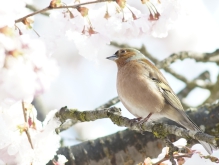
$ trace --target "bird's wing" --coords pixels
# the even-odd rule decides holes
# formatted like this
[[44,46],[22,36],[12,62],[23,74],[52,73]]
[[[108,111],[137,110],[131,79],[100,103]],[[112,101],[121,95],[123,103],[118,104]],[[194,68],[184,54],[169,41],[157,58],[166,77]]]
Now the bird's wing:
[[[159,90],[162,94],[168,103],[175,108],[180,110],[184,110],[183,109],[182,105],[180,101],[171,88],[168,84],[167,80],[165,78],[158,68],[151,63],[146,62],[148,63],[146,64],[151,66],[149,67],[148,67],[145,65],[146,59],[144,59],[139,61],[146,70],[147,70],[148,74],[147,76],[155,82]],[[151,68],[153,69],[150,69]]]
[[181,110],[183,110],[183,108],[179,99],[178,98],[169,86],[170,85],[164,84],[166,83],[161,82],[158,80],[153,80],[157,85],[157,86],[164,97],[169,104],[175,108]]

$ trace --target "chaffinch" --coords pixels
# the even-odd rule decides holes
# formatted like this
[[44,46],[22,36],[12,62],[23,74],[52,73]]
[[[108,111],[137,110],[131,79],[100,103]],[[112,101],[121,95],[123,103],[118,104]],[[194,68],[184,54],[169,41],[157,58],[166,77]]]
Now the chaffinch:
[[[145,122],[149,119],[154,120],[165,117],[174,121],[182,125],[187,129],[201,132],[200,128],[189,118],[183,109],[180,101],[174,92],[169,85],[167,81],[159,69],[146,59],[146,57],[139,51],[135,49],[128,48],[118,50],[114,55],[106,58],[116,62],[118,68],[117,79],[117,89],[118,95],[121,101],[126,108],[131,113],[135,116],[142,119],[140,122]],[[215,147],[212,145],[202,141],[200,142],[210,155]]]

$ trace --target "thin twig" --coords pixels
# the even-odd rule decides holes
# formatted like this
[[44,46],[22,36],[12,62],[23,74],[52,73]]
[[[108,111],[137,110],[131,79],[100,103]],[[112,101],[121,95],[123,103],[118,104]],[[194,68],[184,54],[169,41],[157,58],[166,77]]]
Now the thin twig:
[[190,81],[185,77],[177,73],[172,69],[168,67],[166,68],[164,68],[164,70],[172,75],[178,79],[182,81],[186,84],[187,84],[188,87],[198,87],[206,89],[210,89],[209,90],[215,85],[214,83],[202,81],[202,83],[199,83],[201,82],[196,80]]
[[24,102],[22,100],[22,106],[24,118],[24,120],[27,124],[26,112],[26,109],[24,105]]
[[167,136],[165,139],[166,144],[169,148],[169,154],[168,152],[170,163],[171,161],[172,165],[176,165],[176,161],[174,159],[174,152],[179,150],[178,149],[178,148],[173,145],[168,138]]
[[[34,6],[29,4],[26,4],[26,8],[27,8],[32,11],[35,12],[36,12],[40,9],[38,9]],[[47,12],[41,12],[43,13],[39,13],[45,16],[49,16],[49,13]]]
[[109,107],[114,105],[118,103],[120,101],[118,97],[119,96],[115,97],[114,98],[109,100],[109,101],[102,105],[96,108],[95,110],[101,110],[99,109],[109,108]]
[[[27,127],[25,131],[26,134],[29,142],[30,144],[32,149],[34,149],[31,138],[29,131],[29,127]],[[26,109],[23,101],[22,102],[22,106],[24,118],[25,123],[27,123]]]
[[[177,159],[185,157],[192,158],[190,157],[194,154],[185,154],[181,155],[173,155],[174,159]],[[164,161],[165,161],[169,159],[169,157],[167,154],[165,157],[157,162],[152,164],[153,165],[161,165],[159,164],[163,162]]]
[[[190,92],[192,90],[196,87],[194,86],[190,86],[186,85],[186,87],[182,89],[178,94],[177,92],[177,97],[181,100],[186,97],[187,97],[187,96]],[[208,71],[205,71],[202,73],[194,79],[191,81],[196,81],[200,80],[204,81],[209,80],[210,82],[210,75]],[[183,107],[185,108],[185,104]]]
[[171,54],[169,57],[164,60],[161,61],[159,65],[160,65],[165,68],[166,67],[167,67],[172,63],[173,63],[178,60],[183,60],[188,58],[193,59],[197,62],[214,62],[218,64],[219,64],[219,49],[216,49],[216,50],[210,53],[200,53],[188,51],[184,51],[176,53]]
[[21,22],[27,18],[31,16],[33,16],[37,14],[44,13],[50,10],[59,9],[64,9],[73,8],[77,8],[83,5],[87,5],[92,4],[105,2],[109,1],[113,1],[111,0],[95,0],[97,1],[93,1],[81,3],[75,5],[67,6],[51,7],[49,6],[45,8],[34,12],[23,17],[16,20],[15,19],[15,23]]

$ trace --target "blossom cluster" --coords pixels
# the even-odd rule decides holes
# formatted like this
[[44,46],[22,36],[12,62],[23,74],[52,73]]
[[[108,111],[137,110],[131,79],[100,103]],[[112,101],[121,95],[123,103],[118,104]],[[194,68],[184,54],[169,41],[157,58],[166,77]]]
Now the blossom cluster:
[[12,28],[6,26],[1,28],[0,29],[0,102],[7,101],[18,101],[24,99],[30,98],[38,94],[42,93],[48,88],[50,83],[58,73],[58,69],[55,60],[54,60],[46,54],[46,50],[44,44],[41,40],[37,39],[32,39],[27,35],[22,35],[16,34]]
[[[187,151],[183,153],[178,152],[174,152],[173,156],[174,156],[175,159],[174,159],[177,165],[193,165],[195,161],[195,164],[215,165],[218,164],[219,159],[217,158],[219,153],[219,151],[214,151],[212,155],[213,156],[207,156],[208,154],[207,152],[201,144],[196,144],[190,148],[186,147],[187,143],[186,139],[182,138],[173,143],[173,145],[179,148],[184,148],[184,152],[186,149]],[[144,163],[139,163],[142,165],[150,165],[157,164],[157,162],[161,162],[158,164],[163,165],[172,165],[172,161],[171,163],[170,160],[164,158],[168,156],[169,149],[168,147],[164,147],[162,150],[162,151],[158,156],[157,158],[152,158],[154,159],[149,158],[149,157],[144,160]]]
[[[99,50],[103,48],[112,41],[133,39],[142,37],[146,35],[150,35],[154,37],[166,37],[170,29],[174,27],[174,24],[181,13],[181,0],[165,0],[161,1],[153,0],[142,0],[142,5],[143,9],[140,10],[133,6],[127,4],[125,0],[118,0],[116,1],[112,1],[106,2],[102,5],[89,5],[81,7],[81,6],[73,9],[69,8],[63,11],[55,10],[51,12],[50,17],[51,24],[55,25],[52,27],[56,27],[58,34],[64,34],[71,40],[73,40],[80,54],[85,57],[92,60],[97,58]],[[136,2],[138,2],[141,4],[140,0]],[[74,2],[77,4],[77,1]]]
[[[56,111],[51,111],[50,115],[46,118],[44,124],[37,119],[37,111],[30,103],[32,101],[33,97],[44,92],[49,86],[51,82],[58,74],[58,68],[55,60],[47,52],[44,42],[40,39],[34,39],[27,34],[23,34],[17,25],[15,25],[15,19],[26,9],[25,7],[26,3],[21,0],[9,0],[7,1],[1,2],[0,9],[0,164],[7,164],[30,165],[28,164],[39,165],[46,164],[49,160],[53,159],[59,147],[60,136],[55,133],[55,128],[60,127],[60,121],[53,116]],[[67,161],[62,158],[62,164]],[[26,100],[28,103],[24,103]]]
[[[56,152],[59,147],[60,136],[55,133],[55,128],[59,127],[61,123],[58,119],[54,117],[56,110],[50,112],[47,116],[43,123],[37,120],[37,112],[35,108],[31,104],[27,103],[23,103],[23,106],[19,101],[8,108],[1,108],[0,111],[1,115],[0,116],[0,160],[0,164],[6,164],[29,165],[27,164],[39,165],[46,164],[49,160],[53,159],[54,155],[56,155]],[[27,137],[27,132],[31,136]],[[26,123],[24,118],[26,118]]]

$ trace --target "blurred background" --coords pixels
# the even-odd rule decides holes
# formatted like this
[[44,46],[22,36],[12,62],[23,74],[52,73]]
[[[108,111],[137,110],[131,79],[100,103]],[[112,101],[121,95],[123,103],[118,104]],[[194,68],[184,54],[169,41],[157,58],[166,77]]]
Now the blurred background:
[[[116,77],[117,71],[116,64],[105,58],[115,53],[119,49],[109,45],[103,51],[102,49],[100,55],[96,61],[91,61],[79,55],[77,50],[73,42],[68,40],[65,34],[60,34],[60,38],[56,42],[57,45],[52,56],[56,59],[60,69],[59,75],[51,85],[50,89],[43,94],[35,98],[36,109],[40,112],[38,118],[42,121],[49,111],[55,109],[59,109],[64,106],[68,106],[68,108],[75,108],[82,111],[87,110],[92,110],[105,103],[109,100],[117,96],[116,87]],[[192,0],[194,1],[184,0],[189,10],[178,20],[174,29],[169,31],[169,35],[165,38],[154,38],[150,36],[127,41],[127,42],[116,40],[117,44],[127,44],[131,47],[140,48],[143,44],[150,54],[160,60],[164,59],[173,53],[181,51],[212,52],[219,48],[219,0],[213,0],[209,1],[205,0]],[[118,131],[124,129],[115,125],[108,119],[102,119],[92,122],[88,122],[76,124],[71,128],[61,133],[64,141],[64,145],[73,145],[89,139],[93,139],[110,134]],[[177,73],[181,74],[189,80],[192,80],[204,71],[210,71],[210,81],[216,82],[219,71],[218,65],[211,63],[197,63],[193,60],[187,59],[183,61],[178,60],[170,66]],[[201,104],[207,99],[210,93],[207,89],[195,88],[182,102],[191,107],[195,107]],[[34,28],[40,36],[47,36],[53,28],[50,26],[49,17],[38,14],[35,18]],[[168,73],[162,71],[173,89],[177,93],[186,86],[185,84]],[[32,0],[32,5],[39,9],[45,8],[51,2],[48,0]],[[134,118],[123,106],[120,102],[116,106],[122,108],[122,115],[130,118]],[[132,0],[127,0],[129,4],[137,8],[141,7]],[[66,5],[70,2],[65,0]]]

